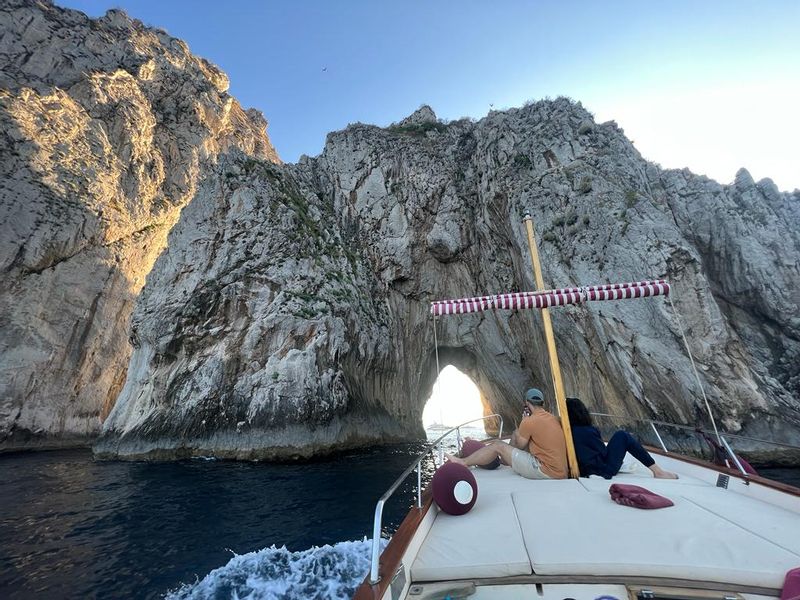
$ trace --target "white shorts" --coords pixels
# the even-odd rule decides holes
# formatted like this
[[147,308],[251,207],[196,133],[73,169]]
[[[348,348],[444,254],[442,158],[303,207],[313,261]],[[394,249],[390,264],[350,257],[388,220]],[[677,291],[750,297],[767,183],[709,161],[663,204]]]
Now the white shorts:
[[540,463],[536,457],[524,450],[514,448],[512,454],[512,470],[521,476],[530,479],[550,479],[550,477],[542,471]]

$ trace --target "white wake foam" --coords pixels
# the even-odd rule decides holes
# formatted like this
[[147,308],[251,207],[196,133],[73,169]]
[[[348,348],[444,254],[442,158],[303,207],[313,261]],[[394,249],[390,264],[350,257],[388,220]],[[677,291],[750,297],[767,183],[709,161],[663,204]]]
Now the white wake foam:
[[[292,553],[284,547],[272,547],[241,555],[236,555],[224,566],[216,569],[194,584],[186,584],[166,595],[166,600],[312,600],[349,600],[368,572],[370,565],[371,541],[366,539],[359,541],[347,541]],[[388,543],[382,539],[382,549]]]

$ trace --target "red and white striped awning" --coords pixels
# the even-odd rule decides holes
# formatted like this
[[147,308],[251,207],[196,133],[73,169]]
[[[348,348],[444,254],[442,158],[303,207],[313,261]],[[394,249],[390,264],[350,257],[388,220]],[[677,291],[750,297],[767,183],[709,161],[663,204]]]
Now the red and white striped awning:
[[592,301],[615,300],[665,295],[669,295],[670,285],[664,280],[646,280],[635,282],[564,288],[542,291],[498,294],[478,297],[436,301],[431,303],[431,314],[438,315],[474,313],[492,309],[503,309],[512,310],[538,308],[538,309]]

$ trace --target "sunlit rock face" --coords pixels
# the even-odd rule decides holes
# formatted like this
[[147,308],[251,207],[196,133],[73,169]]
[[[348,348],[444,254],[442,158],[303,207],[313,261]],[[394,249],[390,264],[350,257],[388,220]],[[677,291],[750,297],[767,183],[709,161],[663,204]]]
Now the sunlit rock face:
[[266,121],[255,111],[245,111],[227,94],[228,78],[217,67],[192,55],[184,43],[113,10],[97,21],[42,1],[5,0],[0,7],[0,303],[0,449],[78,443],[96,435],[122,387],[131,350],[127,333],[133,304],[182,209],[196,193],[197,184],[219,153],[235,148],[267,161],[279,161],[265,133]]
[[[672,284],[675,309],[664,298],[598,303],[552,310],[567,393],[584,398],[593,408],[633,417],[653,417],[693,424],[707,424],[701,393],[682,343],[680,327],[686,330],[702,383],[719,422],[727,428],[797,442],[800,419],[800,321],[798,317],[800,196],[779,193],[768,179],[756,184],[744,170],[729,187],[685,171],[666,171],[644,160],[614,123],[597,124],[580,105],[561,98],[489,115],[479,121],[439,122],[427,106],[392,128],[356,125],[330,135],[321,156],[282,167],[232,151],[204,181],[180,217],[139,298],[132,319],[133,355],[124,388],[95,449],[102,456],[167,458],[201,453],[234,458],[287,458],[420,435],[420,416],[436,376],[433,324],[427,308],[429,300],[534,288],[522,218],[530,211],[537,227],[546,282],[552,287],[667,277]],[[441,366],[453,364],[474,378],[488,407],[506,415],[506,424],[518,416],[522,390],[534,383],[552,393],[540,317],[531,311],[486,313],[437,319]]]

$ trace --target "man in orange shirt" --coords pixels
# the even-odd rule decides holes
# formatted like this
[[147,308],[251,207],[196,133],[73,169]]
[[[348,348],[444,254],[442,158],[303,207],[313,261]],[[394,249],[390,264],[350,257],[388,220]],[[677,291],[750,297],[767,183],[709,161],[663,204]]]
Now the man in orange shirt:
[[463,459],[448,455],[448,460],[467,466],[483,465],[491,462],[499,456],[504,464],[510,465],[517,474],[530,479],[563,479],[568,476],[566,444],[561,425],[555,417],[544,409],[544,398],[542,392],[535,388],[531,388],[526,392],[523,407],[523,418],[518,429],[513,432],[509,443],[495,441]]

